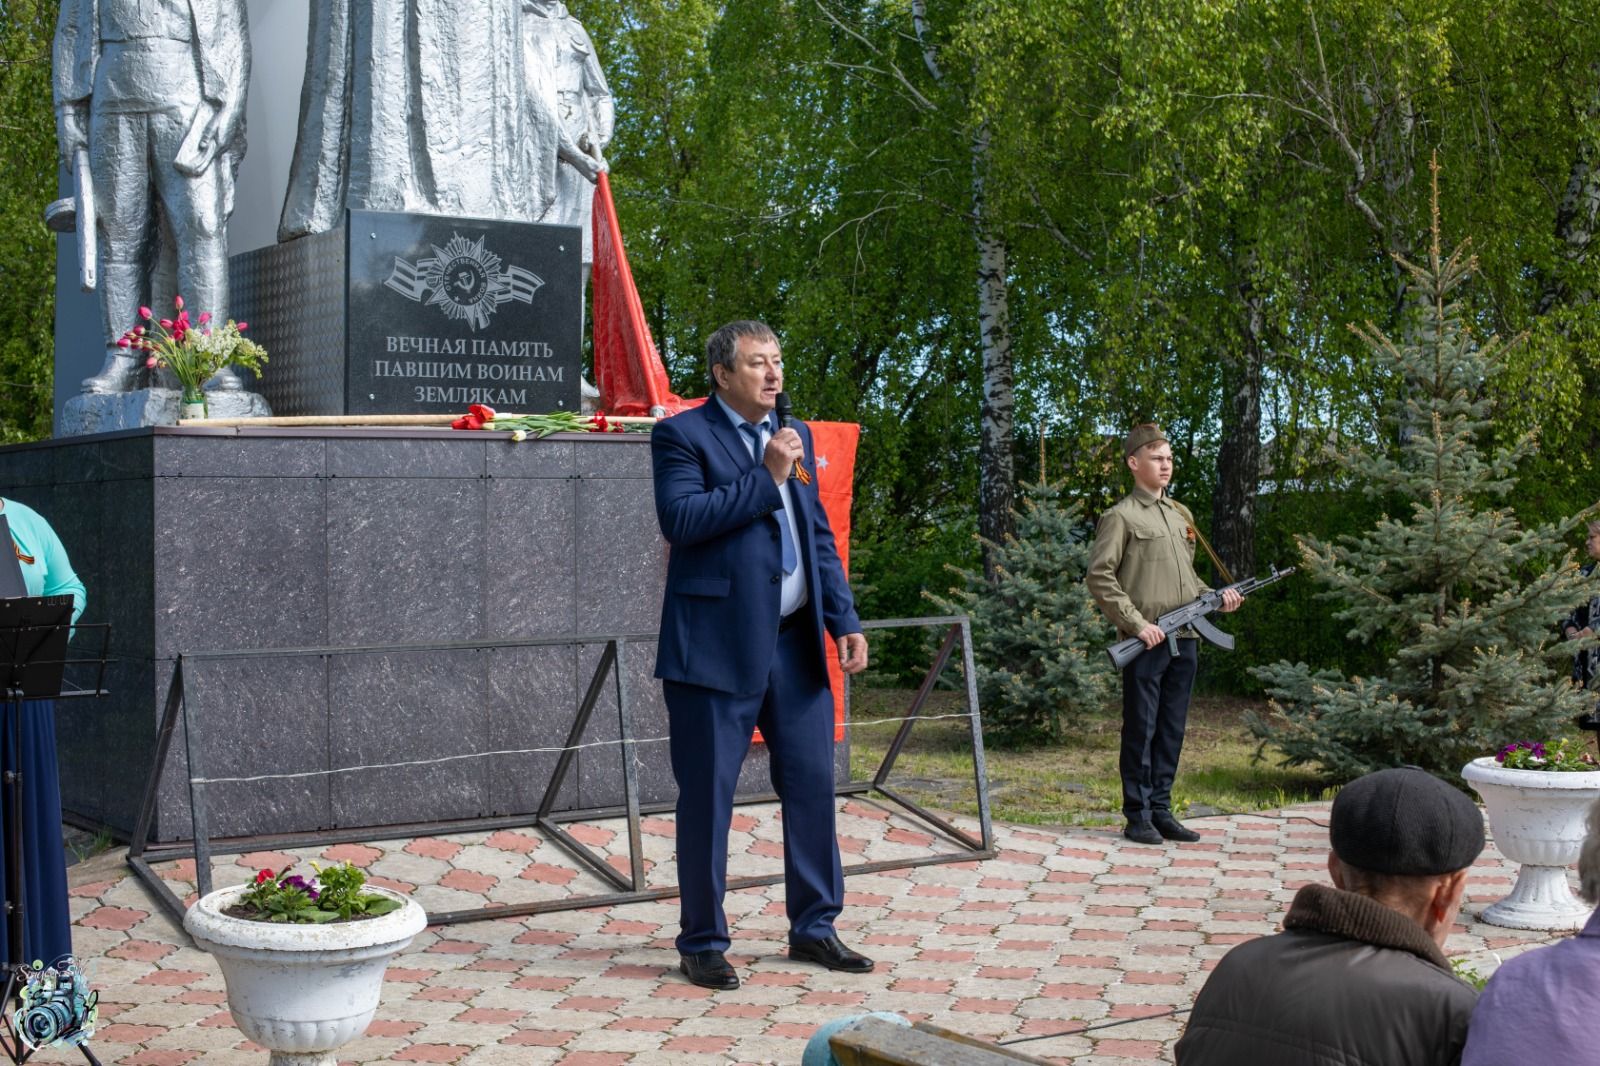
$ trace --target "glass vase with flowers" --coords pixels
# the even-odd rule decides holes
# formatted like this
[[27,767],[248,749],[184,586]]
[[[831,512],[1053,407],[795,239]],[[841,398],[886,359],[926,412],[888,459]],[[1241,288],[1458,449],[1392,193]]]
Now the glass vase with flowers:
[[223,326],[214,324],[211,313],[202,311],[193,321],[180,295],[174,298],[175,317],[156,319],[150,307],[139,308],[141,322],[130,328],[117,342],[118,347],[146,353],[146,366],[152,369],[168,369],[177,378],[181,391],[182,414],[183,418],[205,418],[207,413],[204,385],[221,368],[232,365],[257,373],[269,357],[262,347],[244,336],[247,324],[229,319]]

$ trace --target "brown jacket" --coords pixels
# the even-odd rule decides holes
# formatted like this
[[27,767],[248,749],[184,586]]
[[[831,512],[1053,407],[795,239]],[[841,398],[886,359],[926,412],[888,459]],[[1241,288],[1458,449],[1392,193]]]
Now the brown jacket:
[[1368,898],[1322,885],[1307,885],[1295,896],[1282,933],[1238,945],[1222,959],[1198,996],[1175,1055],[1178,1066],[1455,1066],[1460,1060],[1477,992],[1452,974],[1448,962],[1431,937],[1411,919]]
[[[1162,614],[1188,603],[1208,589],[1200,581],[1194,569],[1193,515],[1183,504],[1137,487],[1100,518],[1084,581],[1096,603],[1122,636],[1134,636]],[[1194,636],[1190,630],[1181,636]]]

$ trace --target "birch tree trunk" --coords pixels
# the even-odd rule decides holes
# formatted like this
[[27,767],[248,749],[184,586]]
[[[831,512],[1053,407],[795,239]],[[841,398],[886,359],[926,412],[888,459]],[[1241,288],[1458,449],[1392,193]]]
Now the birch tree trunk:
[[[979,482],[979,530],[985,541],[1001,545],[1014,531],[1013,516],[1015,477],[1012,443],[1014,428],[1014,380],[1008,302],[1008,246],[993,224],[985,194],[990,142],[987,124],[978,128],[972,140],[973,226],[978,255],[977,286],[982,364],[982,390]],[[993,551],[986,546],[983,552],[984,575],[993,580]]]
[[[1008,301],[1008,247],[990,211],[986,190],[989,167],[990,139],[987,123],[978,126],[971,139],[972,179],[971,221],[977,252],[977,287],[982,375],[979,464],[979,533],[987,543],[1002,544],[1014,531],[1015,470],[1012,443],[1014,428],[1014,382]],[[913,0],[910,4],[914,34],[921,48],[924,64],[933,80],[942,87],[947,82],[933,41],[926,0]],[[995,553],[986,544],[981,553],[984,577],[994,579]]]
[[[1556,211],[1554,231],[1562,246],[1562,255],[1572,264],[1582,264],[1586,259],[1600,213],[1600,148],[1590,140],[1579,144],[1569,172],[1567,187]],[[1585,303],[1593,296],[1589,293],[1570,293],[1566,279],[1557,272],[1545,285],[1535,311],[1542,317],[1560,304],[1570,302]],[[1593,71],[1597,89],[1591,107],[1591,117],[1600,113],[1600,66]]]

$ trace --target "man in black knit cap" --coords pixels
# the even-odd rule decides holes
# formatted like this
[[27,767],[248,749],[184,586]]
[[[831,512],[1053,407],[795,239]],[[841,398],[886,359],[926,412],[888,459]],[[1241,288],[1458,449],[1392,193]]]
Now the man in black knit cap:
[[1344,787],[1335,799],[1330,820],[1329,872],[1334,887],[1308,884],[1295,897],[1280,933],[1238,945],[1223,958],[1199,994],[1175,1056],[1179,1066],[1262,1063],[1278,1066],[1379,1066],[1459,1063],[1476,992],[1454,975],[1441,949],[1458,913],[1469,868],[1485,846],[1483,818],[1466,795],[1417,768],[1398,768],[1367,775]]

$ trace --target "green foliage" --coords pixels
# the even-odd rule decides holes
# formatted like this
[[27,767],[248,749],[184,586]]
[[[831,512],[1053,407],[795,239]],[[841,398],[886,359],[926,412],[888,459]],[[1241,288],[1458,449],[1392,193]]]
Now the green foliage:
[[43,0],[0,0],[0,137],[6,148],[0,155],[0,272],[4,293],[0,298],[0,444],[49,437],[52,417],[55,238],[43,225],[43,208],[56,197],[57,157],[50,92],[50,47],[57,5]]
[[[871,513],[869,506],[858,498],[851,550],[852,587],[863,618],[912,618],[929,613],[925,590],[948,586],[950,565],[968,569],[979,565],[974,520],[955,518],[947,524],[897,529],[887,520],[866,531],[858,524],[864,512]],[[895,628],[872,634],[872,670],[876,675],[916,685],[929,666],[937,640],[930,631],[920,628]]]
[[1465,957],[1458,956],[1451,958],[1451,970],[1454,975],[1471,986],[1475,990],[1481,993],[1487,985],[1489,977],[1482,975]]
[[312,864],[317,873],[317,882],[320,892],[318,903],[320,909],[345,919],[361,915],[375,916],[393,911],[402,905],[395,900],[378,894],[361,892],[366,880],[362,870],[350,863],[346,862],[325,868]]
[[1549,749],[1540,741],[1509,743],[1497,753],[1496,759],[1504,768],[1531,770],[1545,772],[1593,772],[1600,768],[1594,755],[1581,748],[1582,742],[1569,737],[1562,737]]
[[1327,540],[1308,535],[1302,542],[1304,564],[1347,627],[1348,641],[1392,648],[1382,668],[1364,676],[1284,660],[1255,670],[1273,700],[1273,715],[1251,722],[1256,735],[1281,750],[1293,764],[1316,763],[1343,779],[1384,767],[1412,762],[1450,780],[1468,760],[1500,748],[1511,737],[1551,735],[1569,717],[1582,711],[1583,697],[1564,677],[1564,653],[1553,645],[1553,622],[1581,598],[1577,565],[1562,545],[1582,515],[1526,529],[1501,505],[1531,447],[1527,438],[1502,445],[1492,440],[1489,384],[1505,365],[1505,351],[1494,336],[1480,344],[1456,295],[1476,267],[1463,246],[1447,257],[1441,249],[1436,195],[1429,255],[1423,267],[1400,261],[1411,277],[1406,341],[1398,344],[1371,323],[1355,328],[1380,370],[1404,382],[1403,398],[1387,417],[1397,448],[1353,450],[1340,461],[1348,477],[1369,495],[1404,507],[1404,516],[1382,515],[1368,531]]
[[1082,581],[1090,552],[1080,503],[1062,504],[1058,486],[1032,486],[1016,518],[1016,535],[992,548],[996,574],[992,585],[978,571],[949,567],[964,582],[945,597],[927,594],[941,610],[971,616],[978,686],[986,737],[1011,746],[1059,742],[1088,715],[1102,711],[1112,693],[1114,674],[1102,650],[1115,636],[1095,606]]
[[239,916],[254,920],[279,923],[316,924],[378,916],[398,909],[403,904],[387,896],[362,892],[366,877],[360,869],[347,862],[324,868],[312,864],[316,877],[312,881],[284,870],[276,876],[268,869],[259,870],[253,884],[241,895],[235,906]]
[[299,875],[291,875],[286,871],[275,877],[270,869],[259,870],[252,886],[242,893],[236,906],[249,913],[253,919],[281,923],[323,923],[331,921],[337,916],[330,911],[323,911],[317,904],[317,891],[313,884]]
[[[1205,652],[1197,683],[1205,691],[1258,696],[1265,691],[1252,669],[1261,663],[1306,658],[1338,663],[1345,672],[1364,675],[1381,668],[1393,649],[1383,640],[1360,645],[1346,640],[1347,623],[1339,619],[1317,584],[1301,573],[1251,597],[1239,611],[1213,621],[1237,638],[1238,648],[1232,653]],[[1358,532],[1378,519],[1382,508],[1356,490],[1313,487],[1287,489],[1273,486],[1258,499],[1257,570],[1264,573],[1268,564],[1295,565],[1301,554],[1293,531],[1312,529],[1329,539]],[[1186,500],[1197,513],[1205,513],[1201,504]]]

